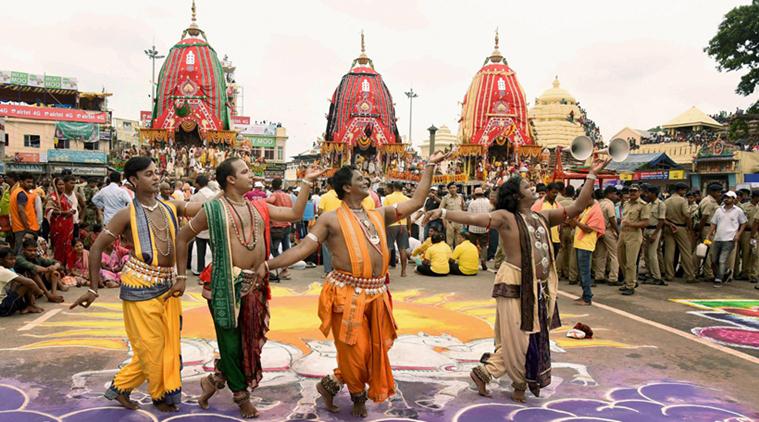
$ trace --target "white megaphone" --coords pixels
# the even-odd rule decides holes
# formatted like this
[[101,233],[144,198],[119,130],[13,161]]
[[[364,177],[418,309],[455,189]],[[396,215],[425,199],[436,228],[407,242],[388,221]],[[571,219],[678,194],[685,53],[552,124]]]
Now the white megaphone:
[[620,138],[615,138],[610,142],[608,147],[599,150],[595,150],[593,141],[588,136],[577,136],[572,142],[570,148],[570,152],[573,158],[580,161],[584,161],[594,154],[608,154],[614,162],[620,162],[625,160],[629,154],[630,148],[627,142]]

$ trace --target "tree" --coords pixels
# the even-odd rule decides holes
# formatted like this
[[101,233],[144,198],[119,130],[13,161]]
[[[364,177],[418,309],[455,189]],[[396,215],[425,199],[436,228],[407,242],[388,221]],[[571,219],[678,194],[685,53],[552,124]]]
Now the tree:
[[[748,69],[747,73],[742,76],[736,92],[745,96],[753,94],[759,84],[759,0],[752,0],[751,5],[738,6],[727,13],[720,25],[717,33],[710,41],[704,51],[716,60],[718,64],[717,68],[721,71],[734,71]],[[759,108],[759,100],[751,107],[754,109]]]

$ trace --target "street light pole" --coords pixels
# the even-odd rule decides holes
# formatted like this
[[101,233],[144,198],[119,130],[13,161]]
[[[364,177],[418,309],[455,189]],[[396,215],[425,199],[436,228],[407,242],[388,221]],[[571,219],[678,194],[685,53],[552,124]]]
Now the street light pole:
[[429,147],[429,152],[428,157],[433,155],[435,151],[435,135],[438,128],[434,126],[434,123],[428,130],[430,134]]
[[155,91],[155,63],[156,59],[160,59],[165,57],[165,55],[160,55],[156,48],[154,44],[149,50],[144,50],[144,52],[152,61],[152,67],[151,90],[151,107],[155,99],[156,92]]
[[411,146],[412,142],[411,140],[412,124],[413,99],[419,96],[418,95],[412,88],[410,90],[405,92],[405,94],[409,99],[410,103],[410,107],[409,114],[410,112],[409,121],[409,128],[408,137],[409,143]]

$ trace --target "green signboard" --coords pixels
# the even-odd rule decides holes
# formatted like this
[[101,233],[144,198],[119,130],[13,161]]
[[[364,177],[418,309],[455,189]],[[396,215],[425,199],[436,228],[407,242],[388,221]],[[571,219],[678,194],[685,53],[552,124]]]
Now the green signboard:
[[27,86],[31,86],[52,89],[60,89],[77,90],[77,82],[76,78],[47,75],[31,74],[26,72],[10,71],[4,71],[0,70],[0,83]]
[[44,78],[44,84],[46,88],[55,88],[59,89],[62,88],[62,77],[58,76],[45,75]]
[[253,147],[267,147],[272,148],[276,146],[276,137],[258,136],[246,136],[246,138],[250,140]]

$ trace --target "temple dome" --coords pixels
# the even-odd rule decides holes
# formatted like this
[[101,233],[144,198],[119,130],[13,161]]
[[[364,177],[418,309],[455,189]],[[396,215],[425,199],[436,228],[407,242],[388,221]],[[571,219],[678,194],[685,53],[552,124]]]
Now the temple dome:
[[361,54],[353,61],[350,71],[343,76],[332,97],[327,119],[327,126],[325,136],[326,141],[357,145],[363,149],[373,146],[401,143],[401,138],[397,128],[395,111],[392,97],[380,74],[375,69],[372,61],[365,53],[364,35],[362,31],[361,38]]
[[583,115],[575,98],[567,91],[561,87],[557,76],[553,82],[553,86],[536,99],[536,104],[529,110],[529,116],[534,126],[537,143],[545,147],[554,147],[560,145],[565,147],[569,146],[572,140],[577,136],[586,135],[585,130],[578,120]]
[[460,121],[459,136],[462,144],[475,144],[490,145],[495,141],[502,145],[507,139],[511,144],[526,145],[533,144],[528,124],[527,111],[524,92],[516,77],[515,73],[509,66],[499,50],[499,37],[496,31],[494,50],[474,77],[463,101]]
[[224,71],[215,51],[207,42],[205,33],[197,26],[194,0],[192,6],[192,20],[190,26],[184,30],[181,40],[170,49],[159,73],[151,125],[151,129],[165,129],[180,136],[185,134],[203,139],[208,131],[228,131],[230,127],[230,112]]

